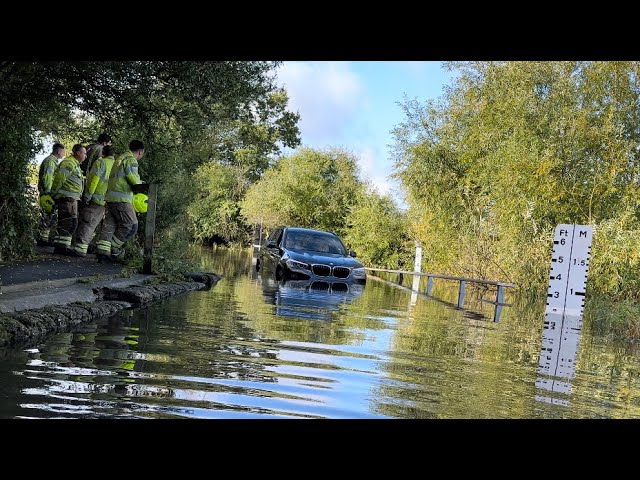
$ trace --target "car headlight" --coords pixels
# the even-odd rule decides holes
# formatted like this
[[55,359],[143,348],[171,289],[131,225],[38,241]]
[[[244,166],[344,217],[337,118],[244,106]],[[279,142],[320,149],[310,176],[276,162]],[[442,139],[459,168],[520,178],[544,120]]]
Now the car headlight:
[[296,269],[300,269],[309,270],[309,265],[305,263],[296,261],[292,259],[288,259],[287,261],[286,259],[286,263],[289,268]]
[[354,277],[361,278],[366,276],[366,272],[364,267],[360,268],[354,268],[352,271],[353,278]]

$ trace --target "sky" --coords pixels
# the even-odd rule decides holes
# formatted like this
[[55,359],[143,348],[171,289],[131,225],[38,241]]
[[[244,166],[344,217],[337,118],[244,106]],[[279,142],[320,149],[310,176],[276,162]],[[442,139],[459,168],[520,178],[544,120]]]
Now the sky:
[[391,61],[364,61],[342,62],[323,61],[303,62],[286,61],[277,71],[278,82],[285,87],[289,96],[289,109],[300,114],[301,147],[321,148],[342,147],[352,152],[358,160],[363,179],[368,179],[381,194],[389,193],[402,204],[398,183],[391,180],[392,166],[388,146],[394,142],[390,131],[404,120],[404,115],[398,103],[403,101],[404,95],[409,99],[417,99],[422,102],[440,97],[443,93],[443,87],[453,81],[453,74],[445,70],[441,62]]

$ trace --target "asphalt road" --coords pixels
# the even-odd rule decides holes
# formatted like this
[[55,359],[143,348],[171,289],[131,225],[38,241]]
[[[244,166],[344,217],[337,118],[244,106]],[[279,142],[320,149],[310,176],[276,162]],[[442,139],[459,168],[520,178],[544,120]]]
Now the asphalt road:
[[100,274],[105,275],[118,274],[122,269],[121,265],[109,263],[98,263],[95,255],[91,254],[84,258],[52,255],[53,247],[36,247],[37,252],[41,255],[40,259],[32,261],[0,263],[0,279],[3,285],[8,285],[46,280],[54,280],[70,278],[91,276]]

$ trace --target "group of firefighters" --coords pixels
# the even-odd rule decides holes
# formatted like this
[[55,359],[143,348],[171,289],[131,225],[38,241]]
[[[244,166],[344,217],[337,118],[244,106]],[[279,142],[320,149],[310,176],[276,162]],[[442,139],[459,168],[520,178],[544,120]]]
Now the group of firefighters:
[[144,143],[139,140],[132,140],[129,144],[129,150],[115,158],[111,137],[103,132],[96,141],[87,147],[77,143],[72,147],[71,154],[65,158],[65,146],[60,143],[54,143],[51,154],[42,161],[39,172],[38,188],[40,197],[39,203],[43,211],[38,245],[55,246],[53,253],[74,256],[85,257],[97,227],[101,224],[94,250],[99,261],[120,261],[124,252],[123,244],[135,235],[138,227],[137,212],[146,213],[147,197],[144,193],[134,193],[134,186],[142,183],[138,171],[138,162],[144,154]]

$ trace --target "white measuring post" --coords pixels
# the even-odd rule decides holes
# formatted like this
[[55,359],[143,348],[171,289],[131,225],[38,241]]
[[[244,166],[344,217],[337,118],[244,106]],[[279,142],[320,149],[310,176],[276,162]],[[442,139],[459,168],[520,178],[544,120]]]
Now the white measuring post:
[[[416,240],[415,245],[414,271],[415,273],[421,273],[422,255],[422,248],[421,243]],[[420,276],[414,275],[412,287],[412,290],[417,291],[419,290]]]
[[[551,260],[550,276],[538,371],[538,373],[554,378],[539,378],[536,382],[536,387],[555,392],[571,393],[571,384],[557,378],[571,379],[574,377],[578,343],[582,327],[582,319],[592,240],[592,227],[583,225],[561,224],[555,230]],[[537,396],[536,399],[556,404],[569,405],[565,400]]]
[[[420,242],[415,241],[415,249],[414,268],[414,272],[421,273],[422,255],[422,247]],[[415,275],[413,276],[412,291],[410,301],[410,305],[413,306],[417,303],[417,295],[419,290],[420,280],[420,276]]]

